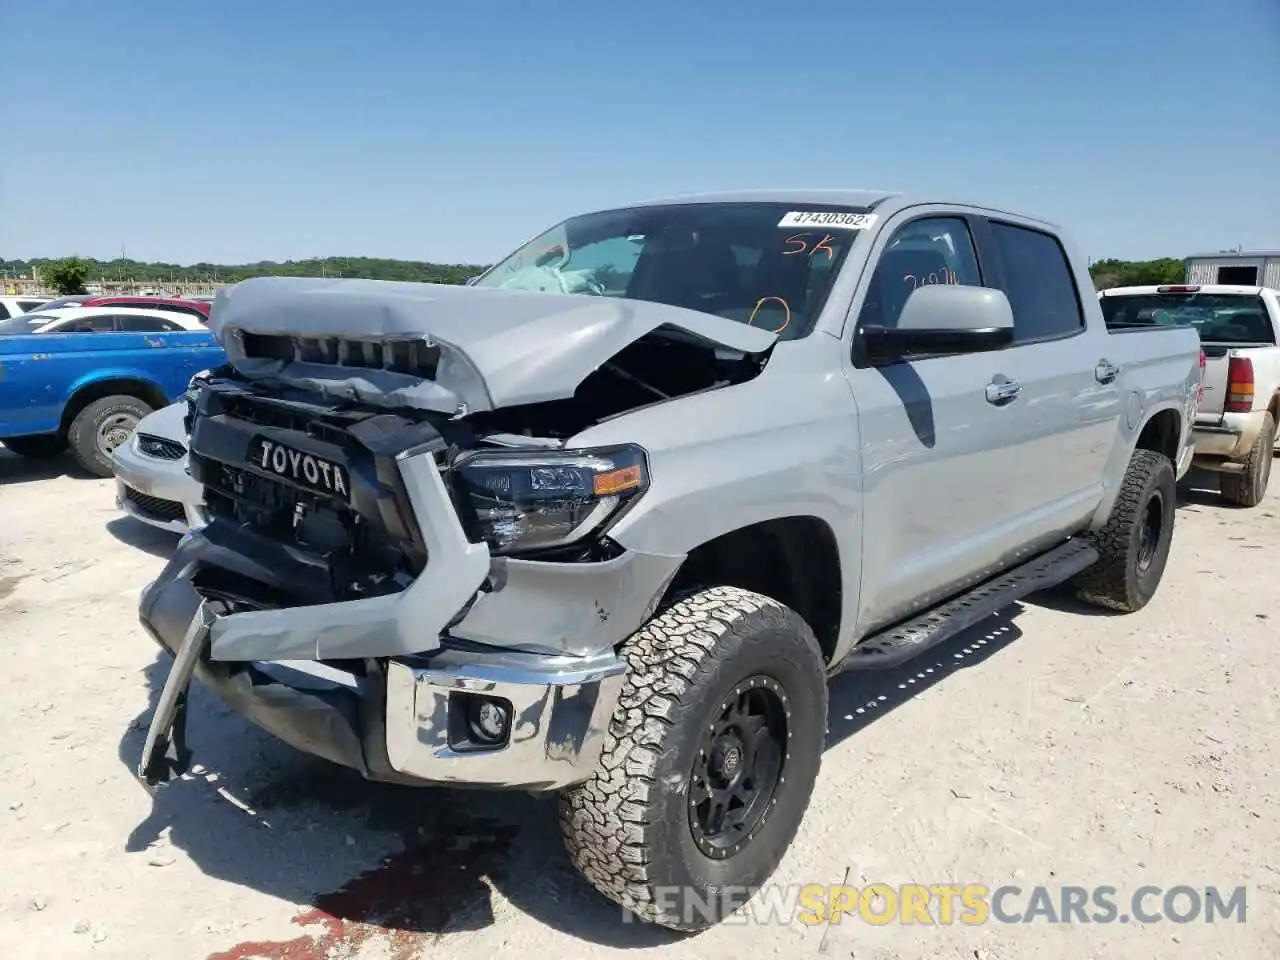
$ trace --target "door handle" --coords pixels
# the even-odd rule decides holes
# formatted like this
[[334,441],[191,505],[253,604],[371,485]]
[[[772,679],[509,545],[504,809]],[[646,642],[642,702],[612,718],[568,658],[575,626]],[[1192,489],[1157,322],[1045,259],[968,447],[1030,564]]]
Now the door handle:
[[1096,380],[1101,384],[1110,384],[1116,379],[1121,369],[1106,359],[1101,359],[1095,367],[1094,375]]
[[1006,379],[1001,376],[986,385],[985,392],[986,400],[993,404],[1001,404],[1011,401],[1020,394],[1022,387],[1020,383]]

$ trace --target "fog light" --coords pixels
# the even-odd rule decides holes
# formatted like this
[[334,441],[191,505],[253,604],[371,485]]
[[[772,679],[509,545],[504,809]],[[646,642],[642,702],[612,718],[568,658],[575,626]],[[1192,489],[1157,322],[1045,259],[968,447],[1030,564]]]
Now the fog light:
[[508,707],[500,701],[481,697],[471,697],[468,714],[468,725],[472,736],[477,742],[485,744],[498,744],[506,739],[510,723],[510,712]]

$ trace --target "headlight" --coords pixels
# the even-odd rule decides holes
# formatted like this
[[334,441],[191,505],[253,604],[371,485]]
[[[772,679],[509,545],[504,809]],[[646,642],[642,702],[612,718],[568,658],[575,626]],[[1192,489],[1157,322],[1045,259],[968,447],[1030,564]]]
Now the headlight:
[[607,448],[570,451],[484,451],[465,455],[453,463],[452,478],[475,535],[484,539],[494,553],[521,553],[571,544],[601,530],[647,489],[649,480],[645,451],[635,445]]

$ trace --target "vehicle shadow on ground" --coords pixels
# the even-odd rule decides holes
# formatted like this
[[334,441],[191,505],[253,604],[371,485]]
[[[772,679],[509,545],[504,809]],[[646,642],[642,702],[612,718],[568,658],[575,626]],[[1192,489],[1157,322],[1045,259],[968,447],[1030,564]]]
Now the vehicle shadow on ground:
[[940,644],[899,667],[887,670],[848,671],[835,677],[830,685],[827,749],[836,746],[959,670],[975,667],[1022,636],[1022,632],[1013,620],[1025,609],[1022,603],[1015,603],[951,639]]
[[106,523],[104,528],[118,541],[132,548],[141,550],[152,555],[166,560],[171,557],[176,548],[180,538],[178,534],[150,526],[130,516],[119,516]]
[[[290,902],[312,904],[292,919],[302,928],[276,943],[234,944],[209,958],[263,957],[267,960],[315,960],[364,950],[413,957],[447,934],[482,928],[495,922],[493,890],[524,914],[581,938],[622,948],[660,945],[677,940],[677,935],[632,921],[578,878],[559,841],[554,800],[540,800],[522,792],[470,791],[375,784],[346,769],[296,752],[252,726],[197,683],[192,687],[188,739],[199,772],[155,790],[151,814],[134,828],[125,843],[126,850],[151,860],[170,846],[185,853],[206,875]],[[133,776],[149,721],[172,660],[162,653],[145,670],[150,703],[121,739],[118,757]]]
[[79,467],[70,455],[64,454],[48,459],[38,459],[19,456],[5,448],[0,441],[0,487],[4,486],[38,482],[66,476],[78,479],[97,479]]
[[[399,956],[415,955],[451,933],[482,928],[498,921],[493,892],[523,914],[577,938],[620,949],[654,947],[679,942],[681,935],[640,923],[591,889],[570,864],[559,839],[554,801],[518,792],[469,791],[372,784],[353,772],[294,751],[246,722],[199,684],[193,685],[188,731],[197,771],[154,792],[152,813],[130,833],[125,849],[149,859],[163,856],[166,844],[184,852],[207,875],[291,902],[312,904],[292,918],[302,929],[275,943],[232,944],[208,960],[261,957],[267,960],[314,960],[367,948]],[[957,670],[976,666],[1022,635],[1013,620],[1023,608],[1016,604],[907,665],[893,670],[843,674],[832,681],[828,747],[838,744]],[[118,756],[133,776],[149,720],[171,660],[160,653],[145,671],[150,703],[121,739]]]
[[1178,508],[1183,509],[1202,507],[1219,507],[1230,510],[1233,506],[1220,496],[1219,474],[1192,467],[1178,485]]

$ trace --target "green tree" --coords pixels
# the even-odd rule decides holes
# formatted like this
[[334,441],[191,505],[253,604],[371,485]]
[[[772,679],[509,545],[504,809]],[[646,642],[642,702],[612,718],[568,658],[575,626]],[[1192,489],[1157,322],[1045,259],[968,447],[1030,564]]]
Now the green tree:
[[74,256],[46,262],[40,266],[40,274],[45,283],[59,295],[66,296],[86,293],[85,282],[90,275],[91,263],[81,258]]
[[1163,258],[1145,261],[1129,261],[1109,258],[1093,262],[1090,269],[1096,288],[1101,290],[1119,286],[1177,284],[1183,282],[1185,271],[1184,263],[1181,259]]

